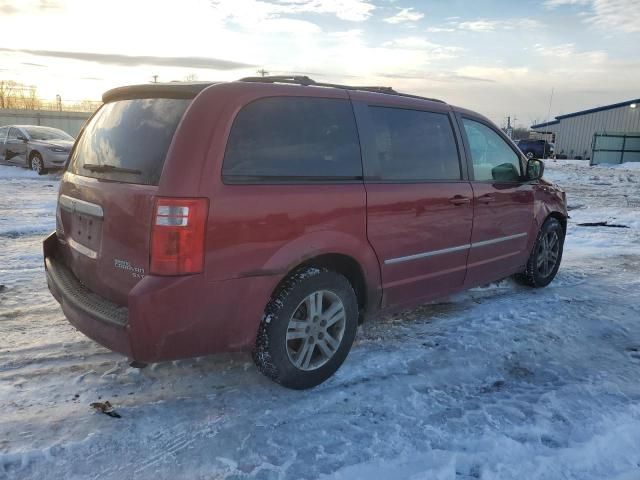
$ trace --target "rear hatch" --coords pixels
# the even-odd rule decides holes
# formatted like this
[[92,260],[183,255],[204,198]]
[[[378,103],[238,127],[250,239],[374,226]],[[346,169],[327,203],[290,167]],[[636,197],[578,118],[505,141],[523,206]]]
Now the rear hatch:
[[62,240],[65,262],[81,283],[104,298],[120,305],[126,305],[128,293],[148,271],[151,227],[155,196],[167,153],[177,127],[192,99],[184,98],[117,98],[104,104],[86,125],[73,150],[69,165],[61,184],[57,215],[57,235]]

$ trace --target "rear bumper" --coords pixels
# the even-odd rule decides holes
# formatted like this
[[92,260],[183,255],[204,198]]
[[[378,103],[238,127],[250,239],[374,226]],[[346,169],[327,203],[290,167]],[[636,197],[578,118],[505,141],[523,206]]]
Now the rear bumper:
[[91,339],[112,350],[123,354],[132,357],[132,352],[128,332],[128,309],[114,304],[100,297],[83,286],[68,268],[55,255],[58,245],[57,235],[53,233],[44,240],[45,268],[48,287],[55,299],[59,302],[64,313],[71,324]]
[[254,345],[257,332],[267,301],[280,280],[280,276],[247,277],[206,283],[203,275],[172,277],[148,276],[139,281],[129,294],[127,307],[115,305],[84,287],[59,257],[60,245],[55,232],[44,240],[44,255],[48,286],[71,324],[88,337],[108,348],[140,362],[154,362],[199,356],[220,352],[249,351]]

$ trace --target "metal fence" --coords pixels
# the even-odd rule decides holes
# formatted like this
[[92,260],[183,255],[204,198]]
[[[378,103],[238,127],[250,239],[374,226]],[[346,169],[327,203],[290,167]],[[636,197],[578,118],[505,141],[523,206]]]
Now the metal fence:
[[611,164],[618,164],[626,162],[640,162],[640,132],[636,133],[597,133],[593,135],[591,165],[604,163]]
[[87,112],[92,113],[102,105],[102,101],[94,101],[84,100],[82,101],[67,101],[63,102],[49,101],[40,101],[35,109],[28,109],[31,110],[55,111],[68,112]]

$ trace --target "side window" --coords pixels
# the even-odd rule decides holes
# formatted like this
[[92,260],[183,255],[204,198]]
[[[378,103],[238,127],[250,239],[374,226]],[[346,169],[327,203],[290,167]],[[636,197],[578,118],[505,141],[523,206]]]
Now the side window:
[[20,134],[20,132],[15,128],[10,128],[7,140],[16,140]]
[[519,157],[511,148],[495,131],[483,124],[469,119],[463,119],[464,128],[468,139],[474,174],[474,179],[478,181],[494,180],[499,181],[519,181],[521,174],[521,167]]
[[418,180],[460,180],[461,176],[460,165],[456,143],[449,117],[445,114],[395,108],[371,106],[370,110],[374,128],[376,148],[381,171],[380,175],[382,180]]
[[362,169],[359,142],[352,107],[348,100],[299,97],[271,97],[252,102],[243,108],[236,117],[229,136],[223,166],[223,174],[226,179],[243,181],[240,177],[262,177],[286,178],[293,177],[315,177],[343,179],[353,179],[362,177]]

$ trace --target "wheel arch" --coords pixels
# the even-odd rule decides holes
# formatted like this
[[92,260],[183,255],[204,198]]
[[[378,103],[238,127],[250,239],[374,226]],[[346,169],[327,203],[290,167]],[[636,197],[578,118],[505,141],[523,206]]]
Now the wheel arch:
[[283,243],[261,266],[259,272],[277,273],[277,279],[271,292],[271,296],[291,274],[301,268],[312,266],[326,268],[343,275],[351,282],[358,297],[361,316],[369,316],[377,311],[381,307],[382,293],[381,270],[377,256],[365,237],[342,231],[318,231],[305,234],[290,242]]
[[272,295],[295,273],[308,268],[313,268],[326,269],[343,275],[349,282],[352,286],[356,295],[360,315],[359,322],[363,321],[366,313],[374,309],[380,302],[375,290],[367,280],[363,267],[353,256],[343,253],[332,252],[330,253],[322,253],[300,261],[291,267],[287,271],[274,289]]
[[554,218],[558,220],[561,225],[563,229],[564,234],[566,235],[567,227],[567,216],[566,216],[560,212],[556,211],[551,211],[547,216],[544,221],[545,221],[550,218]]
[[352,257],[344,254],[336,253],[328,253],[319,255],[308,260],[299,265],[298,268],[314,267],[327,269],[343,275],[351,284],[358,300],[358,307],[361,312],[365,311],[367,307],[367,284],[363,269],[357,261]]
[[[529,235],[529,239],[526,252],[530,252],[533,247],[539,231],[548,218],[556,218],[560,223],[563,229],[563,232],[566,236],[568,215],[565,204],[561,197],[558,195],[549,196],[547,190],[540,190],[536,189],[534,195],[535,195],[534,204],[534,218]],[[543,185],[544,189],[547,186]]]
[[28,152],[27,159],[27,167],[31,169],[31,162],[35,155],[38,155],[43,161],[44,163],[44,158],[41,152],[39,152],[35,147]]

